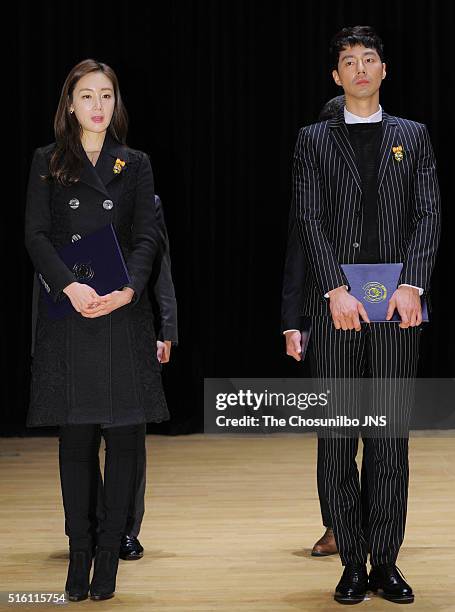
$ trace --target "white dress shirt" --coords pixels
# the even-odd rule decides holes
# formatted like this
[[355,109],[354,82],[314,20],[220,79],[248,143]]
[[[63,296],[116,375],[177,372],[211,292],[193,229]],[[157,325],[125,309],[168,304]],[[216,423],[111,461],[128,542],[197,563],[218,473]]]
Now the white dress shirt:
[[[344,108],[344,119],[347,124],[362,123],[373,123],[382,121],[382,108],[379,104],[379,109],[374,113],[366,117],[362,117],[354,114],[346,109],[346,105]],[[419,296],[423,295],[423,288],[417,287],[410,285],[406,284],[402,284],[398,286],[407,286],[415,288],[419,290]],[[283,332],[284,334],[289,331],[297,331],[299,330],[290,329]],[[324,295],[325,298],[329,298],[329,292]],[[345,284],[345,288],[348,289],[348,288]]]

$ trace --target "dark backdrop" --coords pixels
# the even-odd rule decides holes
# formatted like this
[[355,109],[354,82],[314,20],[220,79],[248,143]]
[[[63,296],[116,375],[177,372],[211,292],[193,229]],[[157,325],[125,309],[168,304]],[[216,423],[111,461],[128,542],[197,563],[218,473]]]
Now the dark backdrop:
[[2,427],[6,433],[23,433],[28,400],[30,363],[30,309],[33,270],[23,243],[23,215],[27,177],[33,149],[53,141],[52,121],[63,82],[72,65],[89,56],[110,64],[117,73],[130,118],[129,145],[150,153],[158,192],[163,200],[171,242],[172,264],[179,306],[180,342],[163,374],[173,421],[151,430],[169,433],[186,433],[201,430],[203,377],[298,376],[302,367],[285,356],[279,328],[281,279],[290,195],[291,156],[299,127],[313,121],[326,99],[343,92],[335,87],[330,74],[327,48],[331,35],[344,25],[373,24],[385,42],[388,74],[381,91],[381,103],[388,112],[427,123],[436,153],[443,200],[443,237],[433,284],[435,314],[424,336],[420,369],[423,376],[440,377],[454,375],[453,272],[453,105],[454,101],[453,28],[455,18],[452,2],[375,2],[359,6],[359,2],[297,1],[170,1],[160,2],[36,3],[16,2],[16,21],[6,28],[3,51],[8,104],[3,127],[8,141],[3,176],[14,175],[12,192],[4,180],[2,216],[3,283],[2,352]]

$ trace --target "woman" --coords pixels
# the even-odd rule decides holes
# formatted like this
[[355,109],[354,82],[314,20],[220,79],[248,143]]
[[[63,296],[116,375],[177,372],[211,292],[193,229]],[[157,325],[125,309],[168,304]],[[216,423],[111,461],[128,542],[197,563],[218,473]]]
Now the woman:
[[[169,416],[161,384],[160,367],[153,348],[156,344],[152,311],[147,292],[147,284],[154,260],[164,247],[164,237],[156,218],[152,169],[147,154],[126,146],[127,118],[115,72],[108,65],[89,59],[75,65],[65,81],[54,121],[55,143],[35,150],[29,178],[25,225],[25,244],[42,285],[39,300],[31,383],[31,394],[27,426],[60,425],[59,448],[60,477],[65,515],[65,531],[69,538],[70,558],[66,588],[70,600],[92,599],[106,599],[114,595],[120,543],[125,524],[138,457],[145,444],[145,422],[167,420]],[[131,279],[131,284],[106,295],[98,295],[95,290],[79,280],[58,256],[57,249],[110,224],[114,225]],[[101,434],[105,438],[106,454],[104,478],[104,514],[97,537],[91,531],[89,512],[97,487],[94,463],[98,458]],[[74,309],[64,320],[48,318],[45,291],[55,301],[70,300]],[[91,583],[89,584],[93,546],[97,546]]]

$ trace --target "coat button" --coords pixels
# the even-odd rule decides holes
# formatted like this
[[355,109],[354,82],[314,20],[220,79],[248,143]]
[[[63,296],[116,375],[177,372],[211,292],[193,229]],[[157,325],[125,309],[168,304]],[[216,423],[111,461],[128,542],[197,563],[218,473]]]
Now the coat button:
[[112,209],[114,204],[113,204],[112,200],[111,200],[108,199],[103,202],[103,208],[107,210],[108,210]]
[[355,242],[351,245],[355,248],[357,248],[361,245],[357,242]]
[[77,234],[74,234],[71,239],[73,243],[74,242],[78,240],[81,239],[81,235]]
[[80,203],[78,199],[76,198],[74,198],[69,201],[69,205],[72,209],[76,209],[78,208]]

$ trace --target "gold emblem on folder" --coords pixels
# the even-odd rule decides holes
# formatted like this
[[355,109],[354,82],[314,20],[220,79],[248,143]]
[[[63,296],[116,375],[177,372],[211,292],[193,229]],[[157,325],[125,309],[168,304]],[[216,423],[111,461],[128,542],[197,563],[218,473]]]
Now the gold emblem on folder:
[[386,287],[382,284],[378,282],[367,282],[363,287],[364,293],[364,299],[371,303],[377,303],[385,300],[387,296],[387,291]]

